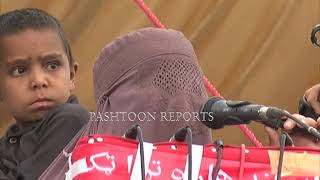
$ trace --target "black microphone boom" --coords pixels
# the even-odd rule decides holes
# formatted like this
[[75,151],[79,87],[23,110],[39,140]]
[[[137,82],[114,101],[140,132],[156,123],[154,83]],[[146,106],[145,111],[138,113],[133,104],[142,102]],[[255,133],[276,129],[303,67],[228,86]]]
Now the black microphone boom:
[[284,111],[278,108],[252,104],[247,101],[233,101],[225,100],[221,98],[217,97],[213,97],[206,102],[202,107],[199,114],[202,121],[207,127],[214,129],[218,129],[222,128],[226,125],[233,125],[248,124],[253,120],[264,124],[273,128],[283,128],[283,121],[281,121],[281,117],[285,116]]

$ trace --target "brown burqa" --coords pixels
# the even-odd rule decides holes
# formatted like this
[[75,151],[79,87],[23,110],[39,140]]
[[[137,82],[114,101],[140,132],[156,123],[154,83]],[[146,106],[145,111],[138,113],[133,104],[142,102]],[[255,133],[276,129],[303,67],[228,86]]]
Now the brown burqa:
[[68,168],[67,161],[67,154],[71,152],[78,140],[83,136],[91,134],[110,134],[118,136],[122,136],[128,128],[135,124],[140,124],[145,142],[155,142],[168,141],[177,130],[188,125],[192,128],[193,138],[193,144],[205,144],[211,142],[211,131],[203,125],[195,115],[199,112],[201,105],[208,99],[203,82],[203,74],[199,65],[191,43],[186,39],[182,33],[172,30],[153,28],[145,28],[128,34],[114,41],[103,48],[95,63],[93,72],[94,78],[94,92],[97,105],[97,110],[95,114],[91,113],[91,118],[88,124],[80,131],[40,178],[41,179],[63,179]]

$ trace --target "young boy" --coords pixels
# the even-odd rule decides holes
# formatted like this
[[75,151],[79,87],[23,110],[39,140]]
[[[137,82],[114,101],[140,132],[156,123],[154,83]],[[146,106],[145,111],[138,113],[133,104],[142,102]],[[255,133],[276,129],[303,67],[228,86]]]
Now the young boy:
[[9,12],[0,16],[0,100],[5,103],[16,122],[7,132],[0,142],[0,179],[37,179],[71,139],[89,119],[89,113],[77,103],[77,98],[70,94],[75,87],[74,81],[77,68],[77,64],[72,57],[71,51],[64,32],[57,19],[41,10],[35,9],[21,9]]

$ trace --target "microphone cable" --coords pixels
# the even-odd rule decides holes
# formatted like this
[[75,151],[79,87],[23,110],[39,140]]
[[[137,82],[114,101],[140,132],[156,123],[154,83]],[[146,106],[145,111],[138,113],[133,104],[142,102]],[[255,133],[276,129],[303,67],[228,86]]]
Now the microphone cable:
[[188,149],[188,180],[192,180],[192,132],[190,127],[188,125],[186,128],[187,132],[186,137],[187,135],[187,140],[186,138]]
[[282,130],[280,137],[280,153],[278,163],[278,167],[276,179],[279,180],[281,179],[282,167],[284,155],[285,145],[287,136]]
[[216,180],[220,169],[223,153],[223,149],[224,145],[223,141],[220,139],[216,140],[215,142],[217,153],[217,159],[216,164],[214,168],[212,179],[212,180]]
[[176,141],[179,142],[186,142],[187,144],[188,158],[187,156],[188,166],[188,170],[187,168],[188,174],[188,180],[192,180],[192,131],[190,127],[189,126],[185,126],[187,127],[181,128],[171,137],[169,141],[172,142]]
[[145,168],[144,147],[143,142],[144,144],[143,137],[141,127],[137,124],[135,125],[134,125],[128,129],[127,130],[123,136],[125,138],[133,139],[136,140],[138,139],[140,151],[139,152],[140,156],[140,160],[141,176],[142,180],[145,180]]
[[141,174],[142,180],[145,180],[145,166],[144,153],[144,149],[143,140],[142,131],[139,125],[136,125],[137,131],[137,136],[139,143],[140,150],[141,170]]

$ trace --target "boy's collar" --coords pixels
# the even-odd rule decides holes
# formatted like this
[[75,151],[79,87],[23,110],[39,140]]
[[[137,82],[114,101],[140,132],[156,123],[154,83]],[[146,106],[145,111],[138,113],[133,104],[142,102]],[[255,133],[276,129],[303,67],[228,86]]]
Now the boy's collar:
[[37,125],[42,121],[33,121],[35,122],[31,122],[25,123],[23,124],[23,128],[19,127],[20,126],[16,123],[11,126],[8,130],[6,134],[7,137],[15,137],[20,136],[31,130],[36,127],[37,127]]
[[[16,123],[11,126],[10,127],[7,131],[6,136],[9,137],[16,136],[20,136],[36,127],[43,121],[40,120],[38,121],[28,122],[23,124],[22,128]],[[73,104],[77,104],[79,103],[78,98],[74,95],[70,95],[66,103]]]
[[78,104],[79,103],[78,98],[74,95],[70,95],[70,96],[67,101],[67,103],[74,104]]

